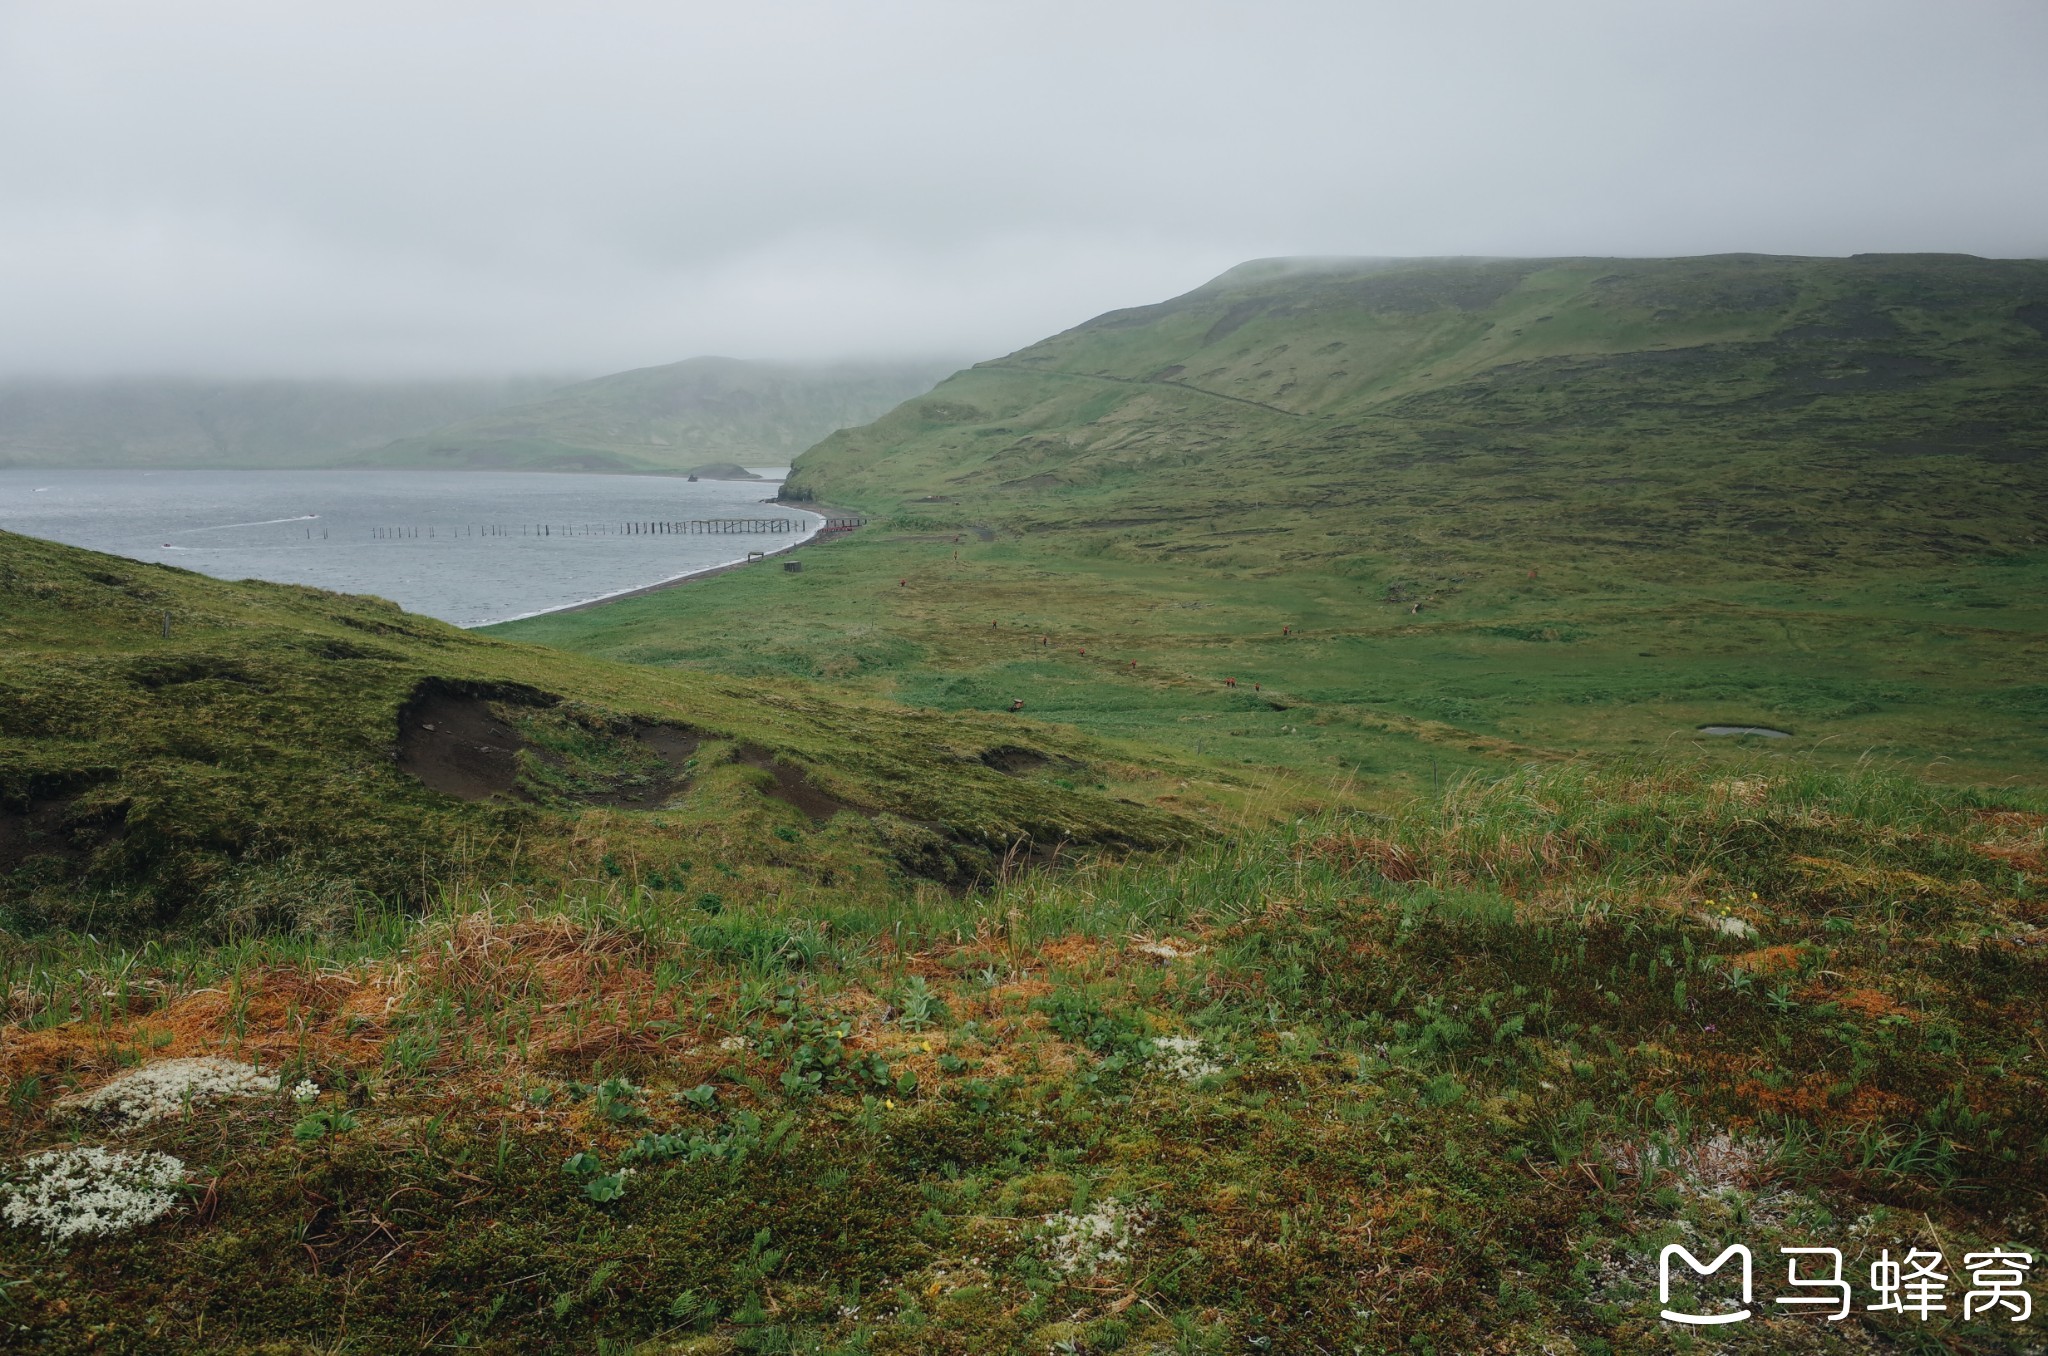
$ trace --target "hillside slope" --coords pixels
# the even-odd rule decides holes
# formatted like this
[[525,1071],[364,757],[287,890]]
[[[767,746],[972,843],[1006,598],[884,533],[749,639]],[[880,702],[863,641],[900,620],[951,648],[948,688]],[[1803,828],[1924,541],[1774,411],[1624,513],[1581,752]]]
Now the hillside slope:
[[545,398],[398,441],[375,455],[375,462],[466,468],[613,470],[689,470],[705,463],[782,465],[833,430],[869,421],[929,387],[953,369],[951,364],[852,364],[818,367],[703,357],[672,364],[618,373],[564,388]]
[[[1771,726],[1792,736],[1773,746],[1851,760],[1872,749],[1935,765],[1942,777],[2039,779],[2048,755],[2048,263],[1931,255],[1816,259],[1730,256],[1665,260],[1268,261],[1243,266],[1178,299],[1107,315],[954,377],[868,426],[839,432],[802,457],[787,492],[891,516],[789,581],[746,579],[513,627],[507,634],[629,659],[836,678],[927,705],[1028,708],[1099,731],[1138,735],[1228,763],[1429,783],[1439,763],[1658,748],[1714,724]],[[750,623],[767,606],[778,620],[771,638]]]
[[771,893],[837,874],[874,883],[905,873],[957,886],[1062,845],[1158,846],[1183,838],[1186,822],[1110,794],[1110,778],[1145,774],[1107,761],[1101,749],[1005,719],[945,717],[823,696],[801,686],[661,673],[483,639],[384,602],[283,585],[232,583],[0,533],[0,927],[183,925],[208,929],[345,923],[366,891],[406,899],[452,879],[551,881],[600,873],[656,881],[730,890],[707,870]]
[[1235,535],[1254,525],[1312,557],[1400,554],[1415,564],[1538,556],[1531,564],[1630,553],[1633,571],[1672,576],[1701,555],[1774,574],[1865,551],[1867,563],[1931,562],[2039,544],[2048,502],[2048,263],[1945,256],[1862,257],[1840,260],[1728,256],[1677,260],[1266,261],[1242,266],[1175,300],[1107,315],[959,375],[865,429],[841,432],[804,457],[793,489],[872,508],[938,495],[1021,525],[1101,530],[1139,552],[1163,529],[1178,552],[1264,555]]

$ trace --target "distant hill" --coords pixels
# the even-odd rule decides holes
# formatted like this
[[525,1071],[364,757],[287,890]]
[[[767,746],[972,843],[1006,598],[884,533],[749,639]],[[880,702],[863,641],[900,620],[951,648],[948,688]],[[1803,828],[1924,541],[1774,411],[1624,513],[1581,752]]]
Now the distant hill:
[[624,372],[573,385],[516,408],[498,410],[393,443],[364,460],[380,463],[465,468],[678,471],[710,463],[782,465],[835,429],[869,422],[905,399],[921,394],[954,369],[954,364],[918,363],[803,366],[702,356],[673,364]]
[[559,386],[561,378],[398,381],[231,380],[122,378],[90,380],[0,379],[0,466],[151,467],[303,467],[332,465],[385,446],[390,441],[531,399]]
[[840,432],[801,459],[792,489],[874,509],[940,495],[987,516],[1065,530],[1104,529],[1138,549],[1267,554],[1277,531],[1297,553],[1476,561],[1497,553],[1645,551],[1631,569],[1686,568],[1697,551],[1776,568],[1862,539],[1879,556],[1999,550],[2039,537],[2048,464],[2048,263],[1927,254],[1829,259],[1734,255],[1683,259],[1266,260],[1243,265],[1176,299],[1104,315],[1011,355],[979,364],[866,428]]

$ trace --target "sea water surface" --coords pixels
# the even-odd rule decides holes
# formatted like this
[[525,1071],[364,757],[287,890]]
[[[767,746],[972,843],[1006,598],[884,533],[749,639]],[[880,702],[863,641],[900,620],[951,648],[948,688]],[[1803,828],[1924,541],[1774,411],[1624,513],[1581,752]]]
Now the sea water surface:
[[[0,529],[230,579],[254,578],[385,597],[406,608],[463,626],[475,626],[572,606],[744,559],[749,550],[774,551],[808,538],[824,521],[816,514],[763,503],[777,493],[788,468],[753,468],[761,481],[691,481],[679,476],[376,470],[282,471],[0,470]],[[626,534],[624,524],[748,518],[795,520],[798,530],[780,534]]]

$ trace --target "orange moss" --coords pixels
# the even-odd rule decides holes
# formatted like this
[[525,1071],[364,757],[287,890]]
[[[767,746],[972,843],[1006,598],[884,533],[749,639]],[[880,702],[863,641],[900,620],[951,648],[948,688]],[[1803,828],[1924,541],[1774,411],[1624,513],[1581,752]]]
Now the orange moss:
[[1069,969],[1083,968],[1104,955],[1108,949],[1100,939],[1079,935],[1071,935],[1051,942],[1041,943],[1036,949],[1037,956],[1047,964]]
[[0,1033],[0,1076],[10,1081],[68,1073],[84,1075],[111,1074],[134,1063],[138,1053],[151,1060],[220,1054],[269,1067],[302,1054],[329,1063],[357,1065],[379,1059],[382,1033],[366,1029],[350,1033],[343,1013],[365,985],[342,974],[309,975],[298,969],[253,972],[241,984],[239,999],[220,989],[207,989],[172,999],[162,1010],[103,1022],[81,1020],[33,1032],[16,1026]]
[[1727,964],[1755,973],[1764,974],[1788,972],[1796,969],[1805,950],[1800,944],[1785,944],[1750,951],[1730,957]]
[[1879,1017],[1891,1015],[1918,1016],[1914,1011],[1878,990],[1869,988],[1852,988],[1833,995],[1831,999],[1845,1009],[1873,1017]]
[[1858,1086],[1843,1096],[1832,1095],[1829,1090],[1838,1080],[1827,1074],[1815,1072],[1784,1088],[1772,1088],[1753,1078],[1740,1079],[1728,1091],[1739,1102],[1762,1114],[1791,1115],[1820,1124],[1885,1122],[1911,1118],[1919,1109],[1913,1100],[1866,1083]]

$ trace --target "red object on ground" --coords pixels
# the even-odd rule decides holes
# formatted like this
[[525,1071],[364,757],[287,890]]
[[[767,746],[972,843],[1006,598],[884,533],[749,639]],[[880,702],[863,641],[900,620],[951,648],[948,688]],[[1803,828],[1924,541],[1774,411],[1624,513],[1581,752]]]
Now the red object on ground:
[[899,579],[899,587],[907,587],[907,579]]

